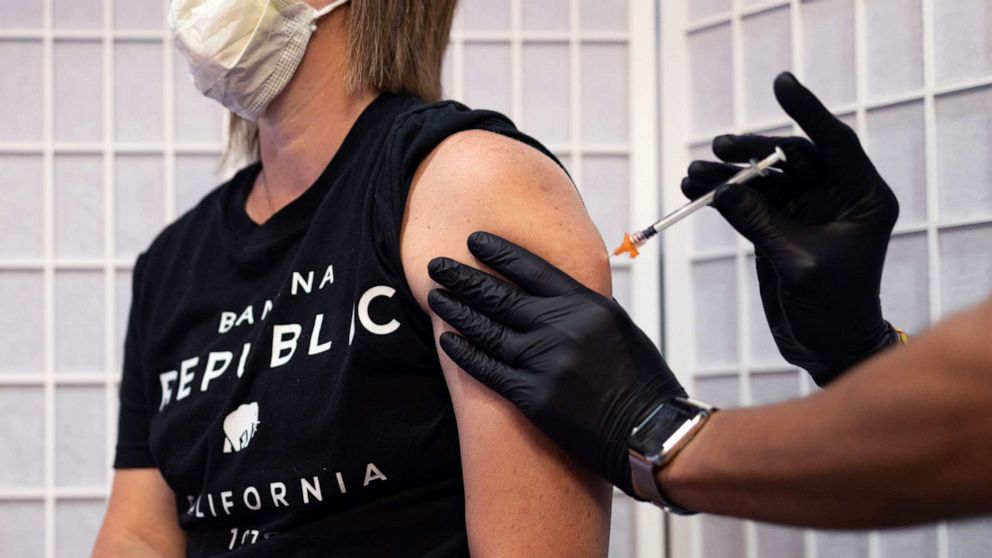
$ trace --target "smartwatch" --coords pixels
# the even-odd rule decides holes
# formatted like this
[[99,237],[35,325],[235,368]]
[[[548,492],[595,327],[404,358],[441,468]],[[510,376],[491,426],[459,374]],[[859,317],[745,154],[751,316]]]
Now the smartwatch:
[[705,403],[689,398],[677,397],[658,406],[638,425],[632,430],[628,445],[629,463],[631,471],[633,488],[636,495],[661,507],[666,511],[680,515],[691,515],[695,512],[673,505],[661,493],[656,480],[656,472],[667,464],[699,431],[707,420],[718,409]]

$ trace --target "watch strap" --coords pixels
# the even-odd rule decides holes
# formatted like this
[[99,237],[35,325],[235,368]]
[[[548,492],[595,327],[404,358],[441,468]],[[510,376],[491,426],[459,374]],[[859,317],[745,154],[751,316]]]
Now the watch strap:
[[[705,403],[688,398],[679,397],[657,406],[632,432],[629,452],[629,462],[634,493],[662,507],[665,511],[679,515],[692,515],[696,512],[674,505],[664,497],[656,479],[656,472],[669,462],[698,432],[711,414],[717,409]],[[653,429],[663,433],[661,438],[654,439],[653,448],[637,437],[650,434]]]

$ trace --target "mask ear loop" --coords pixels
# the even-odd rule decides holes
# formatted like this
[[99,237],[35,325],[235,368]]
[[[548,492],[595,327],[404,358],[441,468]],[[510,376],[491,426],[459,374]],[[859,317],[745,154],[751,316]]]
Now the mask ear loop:
[[329,14],[335,9],[348,2],[350,0],[337,0],[321,9],[316,11],[312,20],[311,25],[311,31],[316,31],[317,26],[316,23],[319,19]]

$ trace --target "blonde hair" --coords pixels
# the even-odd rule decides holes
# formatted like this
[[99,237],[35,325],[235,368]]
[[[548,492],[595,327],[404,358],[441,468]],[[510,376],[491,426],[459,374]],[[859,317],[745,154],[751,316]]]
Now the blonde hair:
[[[410,94],[427,101],[435,101],[441,98],[441,70],[457,0],[350,0],[349,5],[348,71],[347,86],[354,91],[369,89],[385,92]],[[260,158],[257,124],[230,113],[229,138],[224,158],[225,164],[254,162]]]

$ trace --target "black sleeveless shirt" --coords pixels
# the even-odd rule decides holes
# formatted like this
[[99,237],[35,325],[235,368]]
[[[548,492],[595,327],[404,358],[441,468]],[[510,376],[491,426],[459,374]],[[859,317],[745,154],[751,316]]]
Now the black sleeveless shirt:
[[408,288],[399,255],[399,231],[410,182],[420,162],[446,137],[463,130],[484,129],[512,137],[553,156],[497,113],[471,110],[454,102],[425,104],[409,96],[383,94],[362,113],[322,175],[306,192],[259,227],[244,211],[245,196],[261,166],[248,166],[161,233],[136,263],[122,383],[116,468],[157,467],[176,495],[181,526],[187,531],[189,556],[464,556],[468,554],[458,439],[452,406],[435,349],[431,324]]

